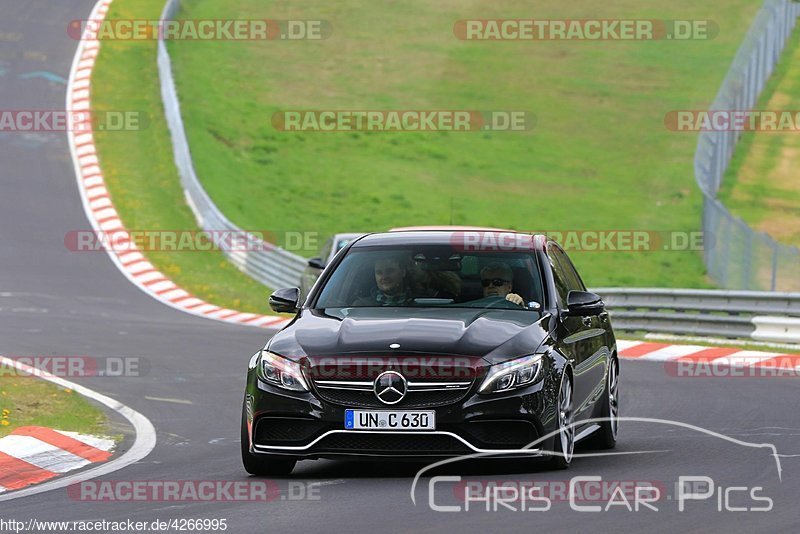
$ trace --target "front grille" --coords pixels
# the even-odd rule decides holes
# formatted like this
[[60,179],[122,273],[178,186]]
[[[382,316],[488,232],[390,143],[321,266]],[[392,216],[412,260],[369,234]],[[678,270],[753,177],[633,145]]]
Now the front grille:
[[[399,409],[432,408],[457,403],[466,397],[475,381],[480,380],[486,372],[486,363],[483,359],[471,356],[403,354],[392,352],[373,354],[358,354],[312,358],[307,373],[317,395],[323,400],[340,406],[358,408],[395,408]],[[404,398],[396,404],[387,404],[378,399],[374,392],[376,380],[386,373],[396,373],[404,379],[407,390]],[[386,400],[394,398],[391,393]]]
[[324,431],[329,425],[321,421],[295,418],[262,417],[257,420],[254,435],[254,443],[261,445],[272,445],[306,443]]
[[458,389],[435,391],[409,391],[404,399],[398,403],[388,406],[377,399],[373,391],[345,389],[318,388],[317,392],[321,398],[329,402],[350,407],[389,408],[395,409],[428,408],[451,404],[461,400],[468,394],[468,389]]
[[406,434],[399,432],[392,434],[382,434],[362,433],[354,431],[349,433],[340,433],[332,434],[320,440],[314,448],[317,451],[335,452],[374,453],[403,455],[404,454],[426,454],[430,455],[443,454],[462,454],[472,452],[469,448],[454,437],[440,434]]
[[[476,421],[468,423],[464,427],[469,436],[471,442],[476,442],[483,448],[498,448],[517,449],[527,446],[538,438],[538,433],[532,423],[522,420],[515,421],[511,420],[501,420],[499,421]],[[539,448],[538,444],[532,448]]]

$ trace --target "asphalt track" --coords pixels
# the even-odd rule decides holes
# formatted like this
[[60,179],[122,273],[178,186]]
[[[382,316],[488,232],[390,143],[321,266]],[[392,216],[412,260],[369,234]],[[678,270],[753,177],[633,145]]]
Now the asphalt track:
[[[434,512],[428,505],[428,478],[422,479],[414,506],[409,493],[415,472],[423,465],[320,461],[299,463],[291,481],[318,482],[318,499],[289,500],[289,480],[274,480],[282,495],[271,502],[100,502],[72,500],[63,489],[0,503],[0,519],[153,521],[180,518],[227,518],[228,532],[435,531],[447,532],[556,531],[564,530],[689,532],[710,530],[796,532],[800,523],[800,403],[796,381],[789,379],[721,378],[674,378],[658,363],[622,361],[622,415],[667,420],[698,426],[746,442],[775,444],[783,470],[781,481],[770,449],[749,447],[689,428],[657,423],[623,422],[617,453],[655,452],[576,459],[569,471],[549,472],[522,461],[460,462],[438,472],[474,480],[567,480],[572,476],[600,476],[606,481],[653,481],[666,491],[658,510],[629,511],[622,505],[603,512],[576,512],[564,501],[554,501],[549,511],[487,511],[476,502],[467,513]],[[104,253],[73,253],[63,247],[64,232],[90,228],[82,210],[64,133],[18,134],[0,135],[0,355],[71,355],[140,357],[149,361],[149,372],[142,377],[79,379],[75,381],[124,403],[150,418],[158,432],[158,445],[146,459],[98,480],[250,480],[239,465],[238,428],[246,362],[266,339],[266,331],[192,317],[152,300],[124,279]],[[1,0],[0,17],[0,99],[3,109],[63,109],[65,84],[76,43],[66,35],[66,22],[88,16],[93,0]],[[718,511],[719,487],[756,487],[774,502],[770,512]],[[673,486],[680,476],[708,476],[718,487],[713,499],[689,502],[681,513]],[[450,485],[441,484],[434,494],[438,504],[457,504]],[[733,492],[729,505],[751,507],[765,504]],[[145,398],[177,399],[170,402]]]

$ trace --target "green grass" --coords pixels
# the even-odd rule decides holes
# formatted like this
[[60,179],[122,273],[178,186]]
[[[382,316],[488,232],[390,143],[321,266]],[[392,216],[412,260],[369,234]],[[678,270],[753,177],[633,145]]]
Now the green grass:
[[[744,133],[727,172],[719,195],[724,204],[735,214],[741,217],[754,228],[765,232],[783,243],[800,246],[800,180],[796,172],[800,164],[800,133],[795,132],[748,132]],[[794,31],[780,62],[761,95],[754,109],[780,111],[800,110],[800,31]]]
[[[620,230],[697,231],[701,215],[701,196],[694,182],[692,162],[697,136],[667,131],[662,121],[669,110],[705,108],[711,103],[761,0],[735,0],[713,6],[697,1],[649,2],[630,0],[537,3],[535,11],[526,1],[361,2],[309,0],[301,5],[285,1],[245,0],[233,4],[219,0],[184,1],[181,18],[226,18],[321,19],[329,21],[334,33],[324,41],[170,42],[183,113],[198,173],[210,195],[226,215],[243,228],[269,230],[279,237],[288,231],[312,232],[373,231],[400,225],[441,224],[486,225],[526,230]],[[464,42],[453,38],[453,22],[467,18],[617,18],[712,19],[721,26],[715,40],[682,42]],[[531,132],[342,133],[278,132],[271,125],[272,112],[288,109],[433,109],[528,110],[538,117]],[[590,286],[709,287],[699,252],[571,252]]]
[[[189,231],[198,230],[197,224],[185,201],[174,162],[169,134],[164,118],[156,67],[156,41],[103,41],[93,75],[92,96],[95,109],[138,111],[146,113],[150,120],[147,128],[140,131],[108,131],[95,133],[101,166],[112,200],[128,230],[146,230]],[[160,252],[145,252],[146,258],[173,281],[191,293],[214,304],[243,311],[269,313],[266,304],[267,289],[239,271],[219,252]],[[109,19],[158,19],[164,0],[115,0],[108,15]]]
[[10,434],[14,429],[25,426],[42,426],[60,430],[80,432],[86,434],[107,436],[111,434],[104,412],[73,391],[56,386],[36,378],[22,375],[12,376],[5,373],[0,378],[0,437]]

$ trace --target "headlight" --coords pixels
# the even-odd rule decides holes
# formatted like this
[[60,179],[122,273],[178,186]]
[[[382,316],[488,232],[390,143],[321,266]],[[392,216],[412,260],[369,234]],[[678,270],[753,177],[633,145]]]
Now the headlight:
[[270,352],[262,350],[260,356],[256,369],[258,377],[263,381],[281,388],[294,391],[309,391],[307,383],[303,375],[299,364]]
[[492,366],[480,387],[478,392],[484,394],[507,391],[513,389],[527,386],[535,382],[540,374],[542,354],[534,354]]

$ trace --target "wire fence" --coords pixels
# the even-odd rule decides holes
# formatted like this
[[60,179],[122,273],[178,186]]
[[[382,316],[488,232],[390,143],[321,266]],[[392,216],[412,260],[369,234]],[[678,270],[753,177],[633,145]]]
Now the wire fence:
[[[700,134],[694,162],[696,180],[704,195],[703,212],[703,234],[713,238],[704,251],[704,260],[709,276],[723,288],[780,291],[800,291],[800,249],[779,243],[768,235],[751,228],[741,219],[733,215],[716,197],[736,146],[741,137],[741,131],[705,131]],[[738,51],[731,67],[710,109],[715,110],[750,110],[755,106],[759,96],[778,62],[800,14],[800,3],[794,0],[766,0]]]
[[[219,210],[202,186],[196,174],[180,111],[180,106],[172,71],[171,61],[162,35],[158,43],[158,68],[166,120],[171,134],[174,156],[187,201],[202,229],[208,231],[228,231],[242,234],[242,230],[226,218],[224,214]],[[306,259],[269,243],[263,241],[254,235],[249,234],[247,251],[224,250],[224,254],[235,266],[253,278],[271,288],[298,286],[302,272],[306,265]],[[179,8],[179,0],[168,0],[162,13],[161,20],[168,20],[174,17]]]

